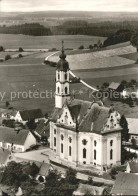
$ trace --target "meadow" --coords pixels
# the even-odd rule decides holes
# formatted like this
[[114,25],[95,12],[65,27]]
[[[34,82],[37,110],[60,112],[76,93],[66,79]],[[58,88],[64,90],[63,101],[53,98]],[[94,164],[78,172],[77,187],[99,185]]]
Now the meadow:
[[0,34],[0,39],[1,41],[0,46],[1,44],[4,48],[11,49],[15,49],[21,47],[25,49],[50,49],[54,48],[61,49],[61,44],[63,39],[65,43],[65,48],[77,48],[81,45],[84,45],[84,47],[88,47],[91,44],[96,44],[100,38],[101,41],[103,41],[107,38],[101,37],[92,36],[78,35],[66,35],[48,36],[36,36],[38,37],[32,36],[19,35],[5,34]]

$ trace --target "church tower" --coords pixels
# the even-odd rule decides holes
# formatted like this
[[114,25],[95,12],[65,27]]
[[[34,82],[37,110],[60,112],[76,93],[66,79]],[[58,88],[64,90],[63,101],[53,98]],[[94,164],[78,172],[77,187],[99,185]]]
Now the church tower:
[[65,101],[70,99],[69,84],[69,65],[67,61],[66,60],[66,56],[64,52],[63,40],[62,43],[62,52],[60,56],[59,55],[60,59],[57,64],[56,75],[56,85],[55,102],[55,107],[58,108],[62,108],[64,103],[65,103]]

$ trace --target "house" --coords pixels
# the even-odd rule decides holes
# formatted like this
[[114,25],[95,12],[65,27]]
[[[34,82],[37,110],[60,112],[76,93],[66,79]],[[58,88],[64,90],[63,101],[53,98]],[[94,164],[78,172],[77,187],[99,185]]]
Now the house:
[[24,124],[26,124],[28,121],[35,120],[35,122],[37,122],[41,119],[44,119],[44,115],[43,115],[41,110],[39,109],[34,109],[30,110],[26,110],[18,111],[13,119],[18,122],[20,122]]
[[131,161],[127,163],[126,170],[127,173],[132,173],[138,175],[138,162],[136,159],[135,161]]
[[132,99],[136,99],[134,98],[138,99],[138,87],[128,87],[130,88],[125,88],[122,93],[122,96],[125,98],[127,98],[131,97]]
[[44,181],[45,183],[45,180],[48,175],[50,171],[54,171],[54,169],[52,165],[48,163],[44,163],[44,161],[40,167],[40,169],[37,177],[36,180],[39,180],[40,175],[43,179]]
[[112,190],[111,191],[111,195],[138,195],[138,175],[132,174],[131,173],[127,173],[119,172],[119,174],[118,174],[114,185],[113,186]]
[[48,119],[45,123],[45,120],[40,120],[35,130],[34,131],[34,132],[40,139],[45,138],[48,140],[50,135],[50,130],[49,132],[50,126],[49,125],[49,121]]
[[120,83],[112,82],[109,86],[108,88],[110,92],[111,91],[122,92],[124,88],[124,86]]
[[129,135],[130,141],[133,139],[135,139],[138,145],[138,118],[126,118],[126,119],[128,123]]
[[90,195],[107,195],[105,194],[104,193],[105,188],[103,187],[99,187],[86,184],[84,184],[80,183],[77,190],[73,192],[73,196],[77,196]]
[[17,132],[15,129],[6,127],[0,127],[0,147],[2,147],[2,148],[11,150],[15,152],[23,152],[27,149],[32,145],[36,144],[36,140],[35,138],[29,130],[19,130],[21,131],[17,130]]
[[10,160],[11,154],[12,153],[8,150],[3,148],[0,148],[0,167],[5,167]]
[[69,64],[66,60],[66,55],[64,54],[64,50],[62,50],[62,54],[60,55],[60,59],[57,64],[56,75],[56,82],[55,106],[54,110],[50,119],[50,148],[55,151],[56,155],[61,161],[66,161],[70,165],[89,167],[89,166],[99,168],[97,169],[105,170],[115,165],[121,165],[121,131],[120,120],[121,116],[113,107],[111,108],[105,107],[101,101],[94,101],[90,102],[83,100],[75,99],[71,99],[70,94],[69,71]]

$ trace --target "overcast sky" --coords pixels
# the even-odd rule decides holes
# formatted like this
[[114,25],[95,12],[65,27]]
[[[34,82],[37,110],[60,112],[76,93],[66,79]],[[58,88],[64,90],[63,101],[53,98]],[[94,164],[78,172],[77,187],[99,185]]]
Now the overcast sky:
[[138,0],[0,0],[0,7],[1,11],[38,11],[57,10],[67,10],[86,11],[129,11],[133,12],[133,11],[137,12],[138,10]]

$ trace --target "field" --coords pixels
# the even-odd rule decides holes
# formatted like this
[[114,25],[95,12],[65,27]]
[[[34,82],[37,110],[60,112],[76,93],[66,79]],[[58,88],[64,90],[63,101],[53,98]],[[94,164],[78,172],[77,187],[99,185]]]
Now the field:
[[27,49],[50,49],[54,48],[61,49],[61,43],[63,39],[65,43],[65,48],[77,48],[81,45],[83,45],[86,47],[87,47],[91,44],[97,43],[99,39],[102,41],[103,41],[107,38],[91,36],[78,35],[74,35],[50,36],[39,36],[35,37],[35,36],[16,35],[0,34],[0,38],[1,42],[0,45],[1,45],[5,48],[11,49],[15,49],[21,47]]
[[[12,106],[17,109],[24,109],[41,108],[44,113],[51,113],[53,109],[54,105],[55,79],[55,68],[43,64],[45,58],[54,52],[46,52],[40,51],[36,53],[30,53],[26,56],[22,58],[16,58],[0,63],[0,93],[6,92],[2,101],[0,98],[0,107],[5,108],[5,102],[9,101]],[[126,46],[123,45],[121,49],[111,49],[109,50],[90,53],[85,53],[89,51],[80,51],[76,50],[74,55],[68,49],[68,54],[67,58],[69,62],[71,70],[73,66],[77,66],[77,69],[72,72],[79,77],[92,86],[95,87],[105,82],[113,82],[111,81],[119,82],[124,79],[127,80],[134,79],[138,79],[138,69],[137,64],[134,64],[134,59],[127,58],[127,52],[131,55],[135,49],[130,46],[126,45]],[[70,84],[71,95],[75,90],[75,98],[80,98],[86,100],[92,101],[91,92],[89,89],[80,83],[78,84]],[[81,41],[81,36],[75,37],[77,36],[72,36],[72,41],[68,39],[68,42],[65,41],[66,48],[72,47],[76,47],[80,45],[84,42],[84,45],[88,45],[91,38],[85,35]],[[27,93],[30,91],[39,93],[43,92],[47,92],[47,96],[44,98],[35,98],[23,97],[21,93]],[[138,111],[134,108],[127,108],[124,113],[128,116],[134,112],[135,116],[138,116]],[[61,36],[57,36],[56,45],[51,46],[49,41],[49,48],[56,47],[61,45]],[[83,59],[89,58],[89,65],[94,67],[99,61],[99,66],[94,69],[89,68]],[[38,46],[37,43],[39,42],[39,38],[35,38],[35,42],[34,47],[40,48],[40,43]],[[12,101],[11,99],[11,93],[16,94]],[[122,55],[126,55],[125,57],[115,55],[121,52]],[[32,48],[25,42],[27,49]],[[18,46],[12,43],[12,47],[15,48]],[[58,54],[54,58],[59,59]],[[79,56],[81,61],[80,60],[75,56]],[[13,55],[15,55],[18,53],[14,52]],[[21,94],[17,97],[18,92]],[[45,46],[44,42],[41,46]],[[78,55],[79,52],[83,53]],[[120,110],[119,106],[116,107]],[[18,39],[21,36],[17,36]],[[28,38],[26,35],[26,41]],[[49,40],[49,37],[45,39]],[[2,52],[0,55],[4,55]],[[19,44],[17,40],[16,43]],[[76,64],[73,62],[76,61]]]

